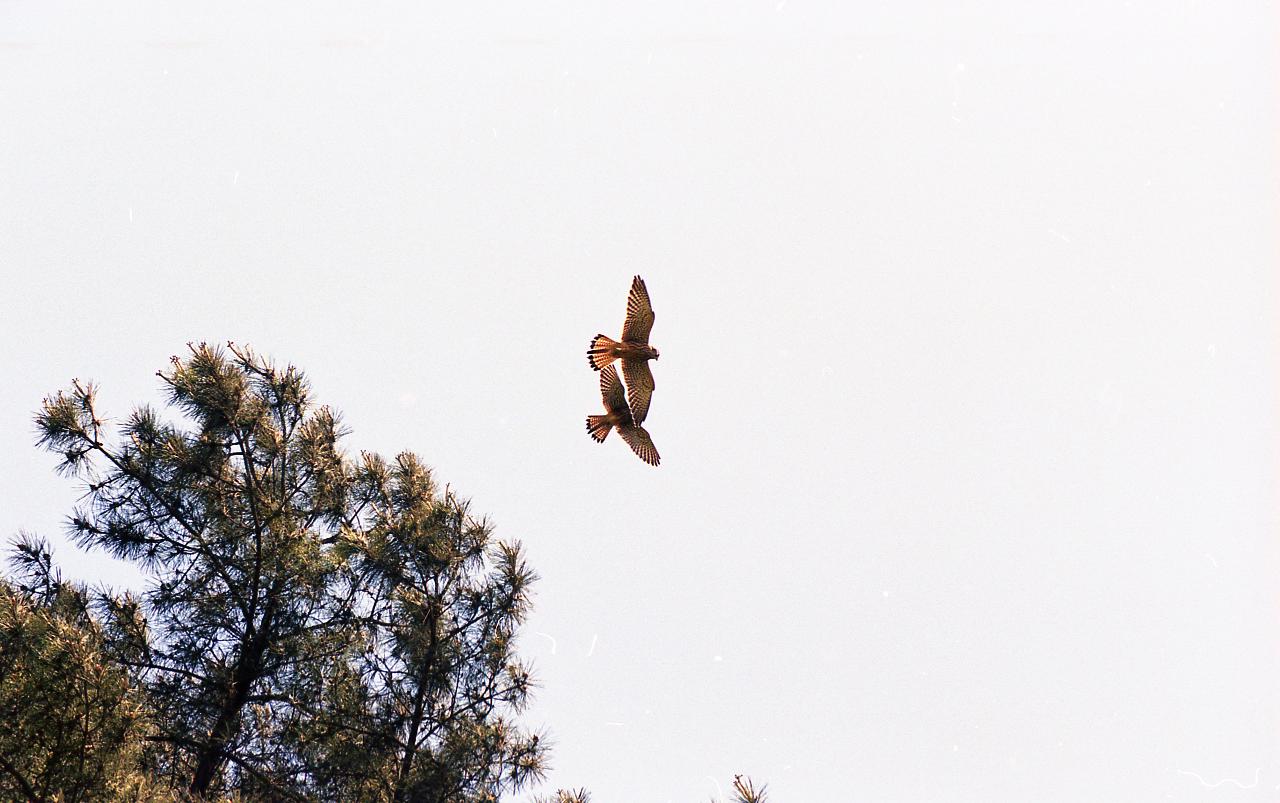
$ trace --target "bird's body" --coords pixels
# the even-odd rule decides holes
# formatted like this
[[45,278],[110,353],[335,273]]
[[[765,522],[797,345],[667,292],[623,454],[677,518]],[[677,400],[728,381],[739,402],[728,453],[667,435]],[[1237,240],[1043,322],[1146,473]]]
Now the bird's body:
[[649,344],[649,337],[655,318],[644,281],[640,276],[635,276],[628,297],[627,312],[619,341],[599,333],[593,339],[587,353],[589,362],[594,370],[601,370],[617,360],[621,363],[627,391],[630,397],[630,409],[634,423],[638,425],[646,419],[655,385],[648,361],[659,359],[659,351]]
[[601,371],[600,387],[605,409],[605,414],[587,416],[586,427],[589,435],[598,442],[604,442],[611,430],[616,429],[619,435],[644,462],[656,466],[660,463],[660,457],[647,430],[635,423],[615,367],[607,364]]
[[598,334],[593,340],[588,353],[592,360],[592,365],[598,370],[614,360],[640,360],[645,361],[659,358],[658,350],[646,344],[624,341],[617,341],[602,334]]

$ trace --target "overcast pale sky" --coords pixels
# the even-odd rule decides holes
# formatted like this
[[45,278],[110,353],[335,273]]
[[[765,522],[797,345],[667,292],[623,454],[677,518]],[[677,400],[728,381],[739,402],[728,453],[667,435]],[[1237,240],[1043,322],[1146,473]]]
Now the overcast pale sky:
[[[542,579],[523,643],[544,684],[527,719],[555,735],[554,769],[545,787],[588,786],[600,802],[706,800],[740,771],[770,784],[774,801],[1253,800],[1280,799],[1280,564],[1277,415],[1279,13],[1271,2],[1011,2],[461,3],[69,3],[0,1],[0,490],[0,536],[26,529],[53,537],[67,573],[91,581],[139,582],[131,569],[64,544],[60,526],[77,493],[35,446],[31,418],[42,397],[78,378],[97,380],[108,415],[160,399],[155,372],[189,340],[238,341],[308,371],[318,400],[344,412],[351,450],[417,451],[507,537],[522,539]],[[593,444],[582,422],[601,402],[583,353],[592,334],[619,330],[630,276],[645,276],[657,315],[652,341],[662,352],[648,425],[664,462],[654,470],[616,441]]]

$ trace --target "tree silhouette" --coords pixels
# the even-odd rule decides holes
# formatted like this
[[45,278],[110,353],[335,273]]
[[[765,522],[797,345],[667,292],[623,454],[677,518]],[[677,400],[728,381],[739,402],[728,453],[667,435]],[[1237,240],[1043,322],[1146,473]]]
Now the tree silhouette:
[[292,366],[280,369],[245,348],[197,345],[160,375],[179,420],[173,423],[145,405],[134,410],[113,438],[96,408],[94,385],[82,383],[46,399],[37,418],[41,445],[63,457],[59,469],[84,481],[86,497],[69,522],[75,541],[138,563],[150,579],[142,596],[101,594],[105,648],[144,694],[149,711],[146,761],[170,785],[199,798],[236,794],[252,799],[489,801],[542,776],[546,742],[513,720],[527,700],[531,675],[513,652],[512,636],[527,612],[533,579],[516,542],[503,542],[414,456],[347,458],[339,445],[345,433],[333,411],[313,406],[305,377]]

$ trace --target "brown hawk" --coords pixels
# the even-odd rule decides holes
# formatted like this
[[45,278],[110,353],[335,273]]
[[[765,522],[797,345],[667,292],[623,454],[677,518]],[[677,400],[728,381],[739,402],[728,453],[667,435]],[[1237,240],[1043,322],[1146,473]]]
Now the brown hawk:
[[598,442],[603,442],[614,427],[619,435],[644,462],[655,466],[659,465],[660,457],[648,432],[642,427],[635,424],[615,368],[610,364],[601,370],[600,386],[606,413],[602,415],[591,415],[587,417],[586,428],[591,437]]
[[643,278],[637,275],[633,279],[627,303],[627,311],[620,339],[616,341],[600,333],[592,341],[587,354],[591,367],[599,371],[617,359],[621,361],[633,422],[638,425],[644,422],[647,416],[655,383],[647,361],[659,359],[659,351],[647,344],[655,317]]

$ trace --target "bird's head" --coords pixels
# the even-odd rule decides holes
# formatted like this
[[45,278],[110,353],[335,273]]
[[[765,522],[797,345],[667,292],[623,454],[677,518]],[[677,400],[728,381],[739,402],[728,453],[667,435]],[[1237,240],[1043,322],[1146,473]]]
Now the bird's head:
[[653,358],[654,360],[658,360],[660,356],[658,349],[654,348],[652,350],[653,354]]

